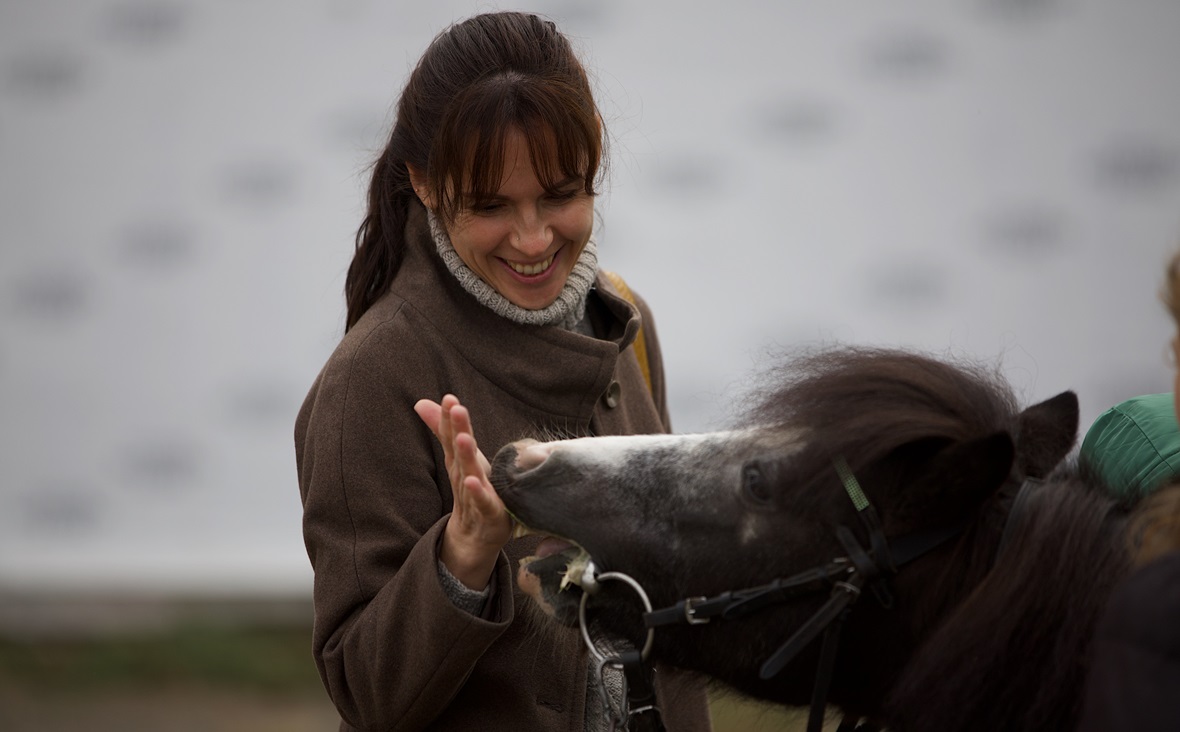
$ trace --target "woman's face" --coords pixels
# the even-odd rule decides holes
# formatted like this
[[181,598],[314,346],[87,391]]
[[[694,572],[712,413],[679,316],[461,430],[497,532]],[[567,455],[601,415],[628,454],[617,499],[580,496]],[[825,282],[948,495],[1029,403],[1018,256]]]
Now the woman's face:
[[452,244],[462,261],[505,298],[517,306],[532,310],[544,308],[556,300],[591,234],[593,222],[593,197],[584,192],[584,180],[577,176],[559,184],[555,194],[547,193],[532,168],[527,140],[519,130],[512,130],[505,141],[504,177],[494,198],[477,208],[462,208],[447,228]]

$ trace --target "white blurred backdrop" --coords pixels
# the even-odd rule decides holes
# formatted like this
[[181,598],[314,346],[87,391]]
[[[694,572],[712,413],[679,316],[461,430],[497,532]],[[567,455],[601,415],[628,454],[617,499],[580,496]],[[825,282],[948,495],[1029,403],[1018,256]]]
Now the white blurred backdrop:
[[[537,0],[526,8],[550,16],[575,40],[592,72],[613,140],[609,190],[601,199],[600,257],[653,304],[668,366],[672,415],[677,431],[696,431],[732,422],[734,401],[778,350],[834,342],[905,346],[998,362],[1027,402],[1073,388],[1081,396],[1084,428],[1103,408],[1135,394],[1170,390],[1169,322],[1156,297],[1165,259],[1180,243],[1180,3],[1170,0],[759,1]],[[371,162],[382,145],[404,77],[436,32],[475,12],[520,7],[449,0],[0,0],[0,591],[307,593],[311,579],[302,539],[291,426],[299,403],[343,331],[343,286]]]

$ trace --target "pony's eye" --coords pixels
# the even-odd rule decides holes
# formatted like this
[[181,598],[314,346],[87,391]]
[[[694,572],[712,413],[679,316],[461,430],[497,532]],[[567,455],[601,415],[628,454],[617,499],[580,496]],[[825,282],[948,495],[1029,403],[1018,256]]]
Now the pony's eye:
[[743,466],[742,473],[742,485],[744,493],[752,499],[759,503],[769,503],[772,497],[770,484],[759,462],[751,462]]

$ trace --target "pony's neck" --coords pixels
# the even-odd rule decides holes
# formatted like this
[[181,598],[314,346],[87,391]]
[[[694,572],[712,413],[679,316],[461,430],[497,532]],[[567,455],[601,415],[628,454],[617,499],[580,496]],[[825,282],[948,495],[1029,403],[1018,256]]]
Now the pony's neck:
[[916,652],[887,701],[885,721],[892,728],[909,732],[927,730],[1023,730],[1072,729],[1076,724],[1093,629],[1115,581],[1126,571],[1127,559],[1121,543],[1124,518],[1100,489],[1085,486],[1072,474],[1044,485],[1029,505],[1029,511],[1011,529],[1009,541],[993,568]]

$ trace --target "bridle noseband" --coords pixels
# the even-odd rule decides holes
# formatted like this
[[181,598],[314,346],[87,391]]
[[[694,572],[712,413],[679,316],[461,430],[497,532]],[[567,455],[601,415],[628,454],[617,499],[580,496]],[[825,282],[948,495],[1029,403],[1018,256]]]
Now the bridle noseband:
[[[670,606],[653,610],[645,592],[636,580],[619,572],[595,573],[592,563],[583,577],[584,592],[579,609],[579,621],[584,641],[599,664],[599,681],[601,690],[601,671],[607,664],[625,669],[625,700],[620,714],[612,713],[612,724],[627,724],[641,713],[652,715],[643,721],[647,729],[663,730],[649,681],[645,686],[642,672],[657,627],[680,624],[701,625],[717,620],[739,619],[770,606],[780,604],[827,589],[829,600],[762,664],[759,677],[766,681],[778,675],[794,658],[822,633],[823,642],[813,690],[807,732],[821,732],[841,631],[848,614],[867,586],[886,610],[893,606],[888,581],[898,569],[964,532],[970,519],[929,531],[906,535],[887,542],[877,514],[843,457],[833,461],[844,488],[869,536],[869,545],[866,549],[847,526],[837,525],[836,534],[847,554],[820,566],[760,586],[721,593],[713,597],[688,597]],[[643,649],[609,656],[598,651],[587,632],[586,607],[589,597],[597,592],[597,583],[605,580],[623,581],[637,591],[644,605],[644,622],[648,632]],[[871,725],[857,725],[857,720],[846,716],[838,732],[877,729]]]

